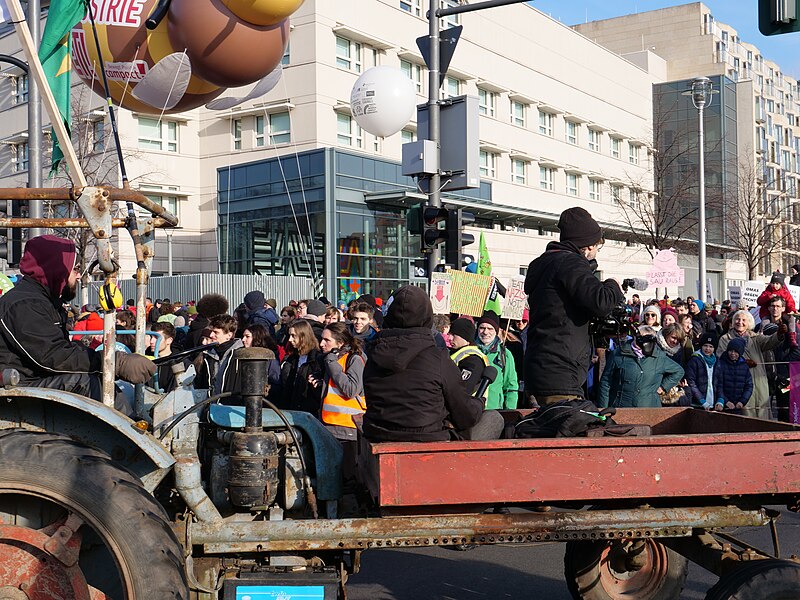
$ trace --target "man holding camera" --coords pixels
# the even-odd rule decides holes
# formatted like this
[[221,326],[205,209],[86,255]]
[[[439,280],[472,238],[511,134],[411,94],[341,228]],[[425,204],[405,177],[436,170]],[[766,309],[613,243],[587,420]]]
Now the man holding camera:
[[596,256],[604,242],[601,228],[586,210],[574,206],[562,212],[559,219],[560,241],[549,243],[544,253],[529,264],[524,287],[530,308],[529,331],[525,357],[525,383],[530,402],[542,405],[584,397],[584,389],[591,360],[591,341],[589,333],[589,324],[592,318],[609,315],[616,306],[624,302],[625,298],[618,283],[610,279],[602,282],[595,277],[597,267]]

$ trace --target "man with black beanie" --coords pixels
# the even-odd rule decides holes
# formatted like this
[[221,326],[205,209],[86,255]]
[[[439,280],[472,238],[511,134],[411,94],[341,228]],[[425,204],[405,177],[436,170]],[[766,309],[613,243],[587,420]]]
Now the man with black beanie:
[[529,264],[524,286],[530,309],[528,341],[525,356],[525,383],[527,394],[541,405],[584,397],[584,388],[591,359],[591,342],[588,330],[590,319],[609,315],[613,308],[625,299],[618,282],[610,279],[602,282],[595,277],[597,253],[603,244],[603,232],[598,224],[584,208],[574,207],[562,212],[559,219],[560,241],[549,243],[544,253]]
[[452,345],[451,358],[461,371],[462,378],[469,393],[473,394],[476,390],[482,377],[484,369],[488,364],[488,359],[480,350],[475,343],[476,337],[476,328],[473,322],[469,319],[462,317],[451,322],[449,333],[452,339]]
[[436,347],[431,330],[433,311],[427,292],[419,287],[408,285],[397,290],[387,302],[387,313],[384,320],[384,327],[367,346],[367,361],[364,372],[364,385],[367,407],[363,424],[364,436],[372,442],[393,441],[444,441],[452,438],[473,439],[497,439],[502,431],[505,422],[498,411],[483,411],[483,401],[470,395],[465,387],[460,370],[445,350]]

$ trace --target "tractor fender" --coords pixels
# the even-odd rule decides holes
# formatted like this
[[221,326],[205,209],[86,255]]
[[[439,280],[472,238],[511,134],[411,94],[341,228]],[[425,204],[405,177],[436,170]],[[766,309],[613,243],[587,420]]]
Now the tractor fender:
[[18,428],[62,434],[86,445],[106,452],[112,460],[130,471],[141,480],[145,488],[152,492],[176,462],[172,455],[154,436],[137,428],[134,421],[116,410],[92,399],[65,391],[42,388],[17,387],[13,388],[0,388],[0,430]]

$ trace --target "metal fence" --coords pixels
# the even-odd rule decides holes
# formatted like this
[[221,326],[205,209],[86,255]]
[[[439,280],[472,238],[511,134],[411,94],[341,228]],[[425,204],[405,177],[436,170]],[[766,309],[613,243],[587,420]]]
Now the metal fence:
[[[313,284],[311,278],[272,276],[205,274],[184,275],[151,277],[148,286],[148,296],[153,299],[169,298],[173,302],[178,301],[185,302],[199,299],[204,293],[219,293],[228,298],[232,311],[240,304],[247,293],[254,290],[261,290],[267,298],[276,298],[279,310],[292,299],[298,300],[313,297]],[[117,282],[125,299],[135,298],[135,282],[132,278]],[[89,293],[89,303],[98,303],[98,289],[102,282],[91,282]]]

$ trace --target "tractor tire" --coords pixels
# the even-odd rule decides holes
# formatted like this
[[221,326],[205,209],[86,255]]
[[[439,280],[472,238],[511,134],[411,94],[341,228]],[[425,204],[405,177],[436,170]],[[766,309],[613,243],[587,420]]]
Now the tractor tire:
[[751,562],[722,577],[719,581],[706,595],[706,600],[796,600],[800,595],[800,564],[791,561],[772,559],[765,559]]
[[626,570],[621,541],[576,541],[567,543],[565,553],[565,577],[568,589],[575,600],[620,600],[632,598],[639,600],[679,600],[688,572],[688,560],[652,539],[644,539],[643,565],[637,570]]
[[0,526],[0,595],[22,588],[31,600],[50,598],[94,598],[121,600],[189,600],[182,548],[169,525],[166,513],[136,477],[114,462],[103,452],[76,442],[63,435],[21,430],[0,431],[0,510],[13,517],[15,525]]

